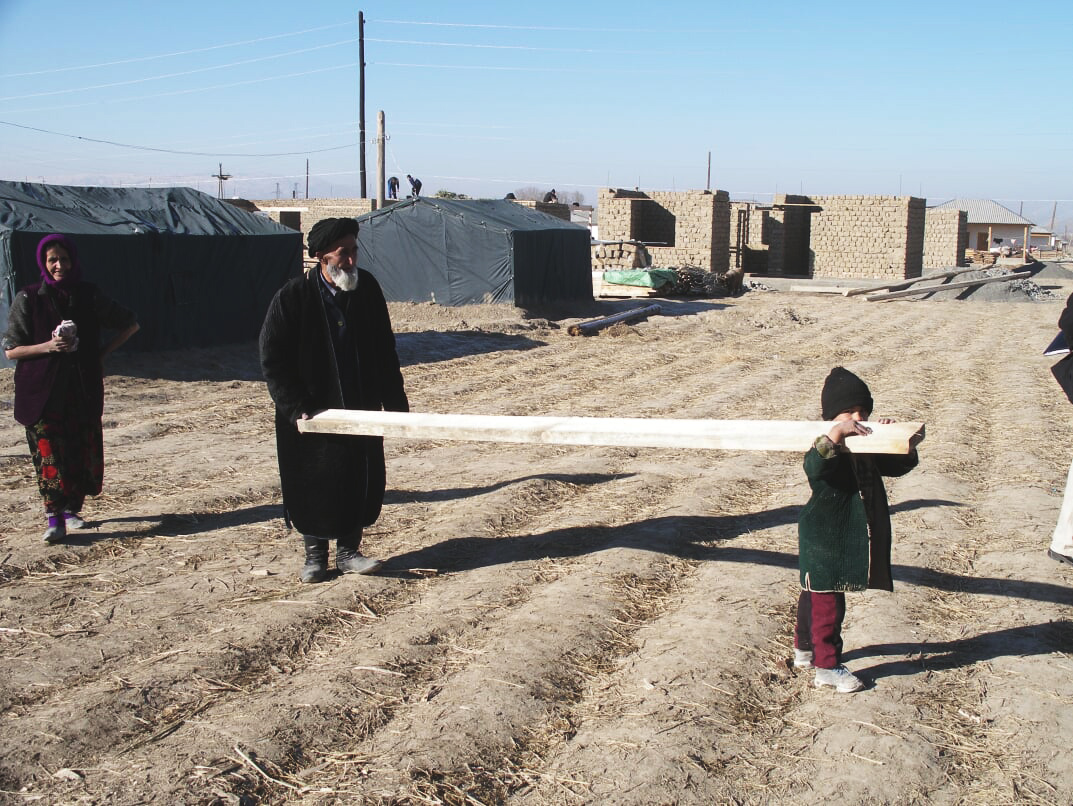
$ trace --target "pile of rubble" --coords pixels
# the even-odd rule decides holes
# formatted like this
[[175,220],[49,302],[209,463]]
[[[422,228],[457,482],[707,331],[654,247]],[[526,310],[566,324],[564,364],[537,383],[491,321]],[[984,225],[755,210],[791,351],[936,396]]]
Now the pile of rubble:
[[677,283],[666,293],[672,296],[696,296],[713,297],[738,295],[746,289],[743,284],[744,274],[740,269],[733,269],[727,272],[710,272],[698,267],[684,266],[682,267],[673,267],[679,278]]
[[[1005,282],[996,282],[945,291],[938,290],[929,295],[927,299],[952,299],[988,302],[1031,302],[1042,300],[1054,299],[1055,295],[1035,282],[1033,278],[1026,277]],[[962,282],[977,279],[983,279],[1007,275],[1011,272],[1001,268],[991,267],[962,274],[955,279]]]

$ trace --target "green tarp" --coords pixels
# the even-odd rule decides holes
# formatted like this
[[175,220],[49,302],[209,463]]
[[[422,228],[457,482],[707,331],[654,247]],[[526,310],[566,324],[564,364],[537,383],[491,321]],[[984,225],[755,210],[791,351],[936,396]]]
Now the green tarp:
[[669,284],[673,285],[678,282],[678,273],[671,269],[653,269],[649,270],[608,270],[603,273],[604,283],[639,286],[657,289]]

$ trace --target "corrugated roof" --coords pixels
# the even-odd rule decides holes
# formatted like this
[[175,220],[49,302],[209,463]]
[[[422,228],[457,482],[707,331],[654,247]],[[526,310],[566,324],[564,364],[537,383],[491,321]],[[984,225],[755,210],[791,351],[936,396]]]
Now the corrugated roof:
[[1033,226],[1032,222],[996,202],[986,199],[954,199],[933,206],[933,209],[959,209],[967,212],[967,224],[1008,224],[1026,226]]

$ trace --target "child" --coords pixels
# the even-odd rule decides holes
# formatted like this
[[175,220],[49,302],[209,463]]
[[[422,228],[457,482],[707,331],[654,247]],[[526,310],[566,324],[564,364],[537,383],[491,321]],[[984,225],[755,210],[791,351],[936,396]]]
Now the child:
[[[845,613],[845,592],[873,588],[892,591],[890,515],[882,476],[903,476],[919,463],[915,447],[922,437],[914,438],[908,455],[872,454],[852,454],[844,447],[847,437],[865,438],[872,430],[864,425],[873,410],[873,399],[865,382],[843,367],[834,367],[826,379],[821,395],[823,419],[834,422],[826,435],[819,437],[804,458],[804,468],[813,492],[799,519],[799,557],[801,586],[794,643],[794,667],[815,669],[815,687],[831,686],[843,694],[862,689],[864,684],[841,664],[841,628]],[[879,423],[893,422],[883,417]]]

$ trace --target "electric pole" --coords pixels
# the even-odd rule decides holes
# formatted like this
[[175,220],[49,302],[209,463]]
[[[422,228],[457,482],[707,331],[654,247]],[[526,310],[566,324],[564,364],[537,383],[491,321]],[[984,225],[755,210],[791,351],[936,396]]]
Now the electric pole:
[[377,126],[377,136],[376,140],[377,152],[377,182],[376,186],[377,194],[377,209],[382,209],[385,202],[385,115],[383,110],[378,111]]
[[218,174],[211,175],[218,180],[218,198],[223,199],[224,182],[232,177],[232,175],[223,173],[222,166],[222,162],[218,166]]
[[359,163],[360,185],[360,198],[367,198],[366,167],[365,138],[365,69],[364,46],[364,19],[363,12],[359,11],[359,141]]

